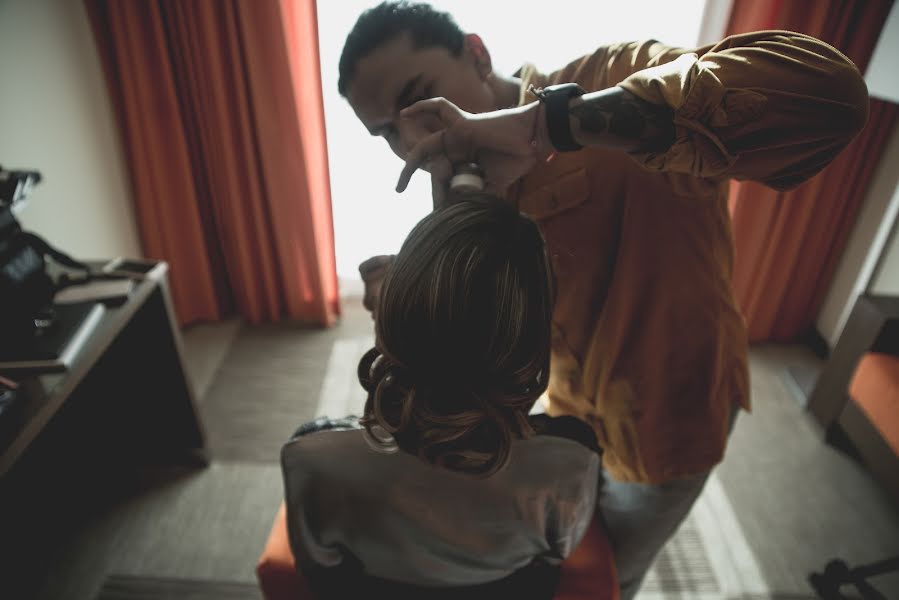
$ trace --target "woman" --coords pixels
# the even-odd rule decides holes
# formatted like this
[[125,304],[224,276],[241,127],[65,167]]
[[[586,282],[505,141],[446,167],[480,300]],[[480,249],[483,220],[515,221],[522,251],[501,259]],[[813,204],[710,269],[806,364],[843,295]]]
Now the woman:
[[600,461],[591,429],[575,419],[527,415],[546,388],[552,331],[553,279],[543,240],[535,223],[512,208],[487,197],[455,204],[428,215],[411,231],[382,286],[376,313],[376,345],[359,363],[359,379],[368,396],[361,420],[303,427],[282,452],[289,534],[297,565],[320,596],[348,598],[363,593],[371,597],[480,597],[551,598],[558,578],[558,564],[575,548],[593,517]]

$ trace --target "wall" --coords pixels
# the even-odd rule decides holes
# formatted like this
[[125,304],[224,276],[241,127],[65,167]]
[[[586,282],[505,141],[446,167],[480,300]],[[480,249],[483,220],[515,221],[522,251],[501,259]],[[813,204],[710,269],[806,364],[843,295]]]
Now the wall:
[[866,80],[872,97],[899,103],[899,72],[896,68],[896,58],[899,54],[899,4],[894,3],[876,46],[866,73]]
[[[895,220],[892,235],[883,252],[880,262],[869,289],[873,293],[878,294],[899,296],[899,220]],[[899,186],[894,193],[894,203],[899,205]]]
[[77,258],[87,259],[117,256],[140,256],[129,182],[116,126],[101,67],[84,7],[77,0],[0,0],[0,164],[7,168],[37,169],[45,179],[32,193],[29,201],[17,215],[24,227],[43,236],[52,244]]
[[[816,322],[817,328],[832,349],[837,342],[857,296],[870,288],[876,271],[877,277],[883,277],[884,286],[899,269],[899,257],[894,249],[891,260],[884,260],[878,268],[891,231],[894,227],[899,209],[899,157],[899,126],[893,132],[870,183],[868,191]],[[897,245],[896,236],[893,236],[892,246]]]
[[716,43],[722,39],[725,35],[732,7],[733,0],[706,0],[703,9],[702,17],[696,45],[703,46]]

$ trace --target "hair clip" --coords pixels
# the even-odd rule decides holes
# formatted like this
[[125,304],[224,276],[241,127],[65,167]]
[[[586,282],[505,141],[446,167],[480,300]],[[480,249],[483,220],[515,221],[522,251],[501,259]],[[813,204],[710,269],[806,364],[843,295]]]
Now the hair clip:
[[362,429],[363,438],[369,447],[376,452],[383,454],[395,454],[399,449],[398,445],[393,435],[388,432],[385,428],[378,424],[374,424]]
[[477,163],[473,162],[459,163],[453,165],[453,176],[450,181],[449,187],[451,191],[463,194],[482,192],[485,187],[483,172]]

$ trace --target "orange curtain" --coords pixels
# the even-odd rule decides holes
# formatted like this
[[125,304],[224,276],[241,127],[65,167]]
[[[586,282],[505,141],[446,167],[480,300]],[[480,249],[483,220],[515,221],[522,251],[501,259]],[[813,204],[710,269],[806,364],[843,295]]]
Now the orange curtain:
[[[752,182],[732,183],[730,199],[736,251],[734,290],[746,318],[751,341],[788,341],[811,327],[830,284],[836,266],[867,190],[871,176],[897,119],[897,106],[872,99],[868,124],[858,137],[821,173],[791,192],[778,192]],[[891,0],[734,0],[727,33],[734,34],[766,29],[792,30],[817,37],[841,50],[864,72],[892,4]]]
[[85,0],[118,119],[133,185],[136,212],[145,255],[170,262],[172,295],[180,321],[215,320],[235,310],[250,322],[291,318],[325,325],[334,323],[339,310],[334,242],[319,65],[315,0],[290,0],[254,2],[240,0],[206,1],[154,0],[139,1]]

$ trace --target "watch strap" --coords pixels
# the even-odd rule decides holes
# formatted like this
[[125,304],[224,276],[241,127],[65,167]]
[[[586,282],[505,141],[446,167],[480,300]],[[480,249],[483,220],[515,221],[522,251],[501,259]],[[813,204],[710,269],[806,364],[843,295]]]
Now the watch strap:
[[583,95],[586,91],[575,83],[566,83],[546,87],[539,91],[538,96],[545,105],[546,115],[546,123],[550,141],[555,149],[560,152],[569,152],[579,150],[583,148],[573,137],[571,130],[569,108],[569,102],[571,98]]

